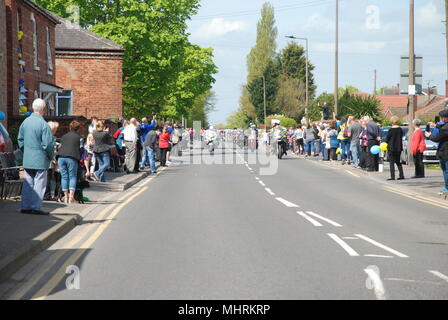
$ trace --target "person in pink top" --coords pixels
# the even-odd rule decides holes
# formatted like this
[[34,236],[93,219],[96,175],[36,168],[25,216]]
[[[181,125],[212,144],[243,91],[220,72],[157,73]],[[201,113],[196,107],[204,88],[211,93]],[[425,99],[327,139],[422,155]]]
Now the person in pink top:
[[167,153],[169,149],[170,145],[171,134],[168,131],[168,126],[164,126],[162,133],[159,138],[159,147],[161,154],[160,164],[162,167],[166,167]]
[[423,160],[423,154],[426,149],[426,144],[424,138],[423,133],[420,127],[421,123],[420,119],[413,119],[413,123],[415,131],[412,137],[411,144],[411,153],[413,154],[415,166],[415,176],[412,178],[425,178],[425,170]]

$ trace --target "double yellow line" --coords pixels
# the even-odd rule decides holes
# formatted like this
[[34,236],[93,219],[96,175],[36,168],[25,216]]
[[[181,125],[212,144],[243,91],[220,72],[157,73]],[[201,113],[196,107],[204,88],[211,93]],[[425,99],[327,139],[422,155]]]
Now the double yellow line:
[[448,209],[448,204],[446,203],[431,199],[426,197],[396,189],[388,186],[384,186],[385,190],[401,196],[405,197],[424,203],[439,207],[444,209]]
[[[51,278],[37,293],[32,296],[31,300],[44,300],[56,287],[63,279],[66,275],[66,270],[67,266],[74,265],[102,234],[121,210],[148,189],[147,185],[157,176],[153,176],[140,187],[138,191],[130,196],[130,193],[135,191],[131,190],[117,200],[117,202],[108,206],[99,213],[94,219],[99,222],[110,212],[112,212],[107,217],[105,222],[98,226],[93,223],[87,227],[84,231],[77,235],[60,249],[77,249],[74,253],[68,257],[63,264]],[[33,278],[18,291],[8,298],[10,300],[17,300],[21,299],[39,282],[64,254],[65,250],[59,250],[59,252],[55,253],[45,265],[41,267],[38,273],[33,275]],[[79,248],[73,248],[79,242],[96,227],[97,228]],[[160,172],[166,169],[161,168]]]

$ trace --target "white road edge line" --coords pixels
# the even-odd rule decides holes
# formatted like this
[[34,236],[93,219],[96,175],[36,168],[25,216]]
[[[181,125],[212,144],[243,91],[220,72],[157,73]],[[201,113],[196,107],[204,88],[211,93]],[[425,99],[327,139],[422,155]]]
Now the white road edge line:
[[260,185],[264,186],[262,187],[266,187],[266,186],[263,181],[259,180],[258,183],[259,181]]
[[429,270],[430,273],[447,282],[448,282],[448,276],[447,276],[443,274],[438,271],[433,270]]
[[332,225],[336,227],[341,227],[343,226],[336,222],[334,222],[334,221],[327,218],[321,216],[313,212],[309,211],[307,211],[307,214],[311,215],[322,220],[327,222]]
[[376,271],[368,267],[369,268],[364,269],[364,270],[372,282],[374,289],[375,295],[378,300],[386,300],[386,292],[383,284],[379,275]]
[[337,235],[329,233],[328,236],[331,238],[345,250],[351,257],[358,256],[360,255],[353,249],[344,241],[337,236]]
[[374,245],[399,257],[404,258],[409,258],[408,256],[400,252],[378,242],[363,235],[359,234],[355,234],[355,236],[359,237],[359,238],[364,240]]
[[271,189],[267,188],[264,189],[272,196],[275,196],[275,192],[274,194]]
[[303,212],[298,211],[297,213],[301,216],[307,220],[315,226],[318,227],[322,227],[323,225],[319,222],[313,219],[307,215]]
[[299,206],[286,200],[282,198],[279,197],[275,199],[280,202],[286,206],[290,208],[296,207],[295,208],[299,207]]

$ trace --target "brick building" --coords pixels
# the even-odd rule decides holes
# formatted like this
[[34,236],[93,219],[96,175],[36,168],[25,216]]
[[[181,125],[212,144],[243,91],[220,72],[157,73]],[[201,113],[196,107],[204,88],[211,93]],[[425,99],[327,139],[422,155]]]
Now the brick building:
[[123,117],[122,91],[122,69],[124,50],[121,46],[84,29],[78,27],[59,17],[60,23],[56,28],[56,84],[64,89],[63,93],[58,95],[57,108],[60,114],[81,116],[88,118],[95,116],[101,119],[118,118]]
[[8,124],[19,123],[25,118],[26,111],[31,111],[32,102],[36,97],[44,98],[49,106],[48,111],[48,116],[55,115],[54,103],[56,94],[62,90],[55,86],[55,27],[59,22],[54,15],[30,0],[6,0],[6,19],[7,29],[6,33],[7,51],[7,104]]
[[[6,104],[7,94],[7,76],[6,78],[7,72],[6,61],[7,57],[6,42],[6,16],[5,5],[4,0],[0,0],[0,112],[4,112],[6,116],[7,110]],[[7,119],[1,122],[6,126]]]

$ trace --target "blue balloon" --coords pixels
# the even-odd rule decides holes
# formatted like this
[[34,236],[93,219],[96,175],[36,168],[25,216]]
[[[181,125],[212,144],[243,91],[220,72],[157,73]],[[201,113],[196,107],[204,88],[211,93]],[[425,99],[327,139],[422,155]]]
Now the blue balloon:
[[31,112],[27,111],[25,114],[26,118],[27,117],[31,115]]
[[379,154],[381,150],[380,146],[374,145],[376,146],[372,146],[370,150],[370,152],[374,155],[375,155]]
[[0,121],[5,120],[5,113],[4,112],[0,112]]

